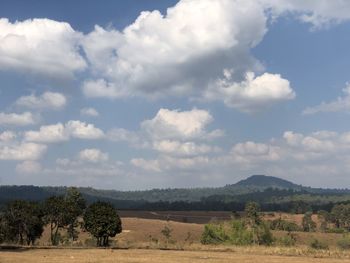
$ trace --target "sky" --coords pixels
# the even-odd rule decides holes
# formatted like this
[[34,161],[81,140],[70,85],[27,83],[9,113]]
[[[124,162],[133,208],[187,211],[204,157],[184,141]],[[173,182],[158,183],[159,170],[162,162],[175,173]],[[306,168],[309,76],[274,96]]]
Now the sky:
[[141,1],[51,0],[1,0],[0,16],[0,184],[90,186],[95,188],[125,190],[177,187],[213,187],[231,184],[254,174],[275,176],[308,186],[335,188],[350,188],[350,51],[350,2],[343,0],[251,0],[145,0]]

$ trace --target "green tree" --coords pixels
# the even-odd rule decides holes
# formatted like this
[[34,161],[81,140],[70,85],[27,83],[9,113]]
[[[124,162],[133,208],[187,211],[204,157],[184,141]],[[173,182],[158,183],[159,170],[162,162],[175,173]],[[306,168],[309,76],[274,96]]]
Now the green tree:
[[86,210],[84,216],[84,228],[92,235],[97,239],[97,246],[108,246],[109,242],[109,237],[113,237],[117,234],[122,232],[122,227],[120,218],[115,208],[111,204],[104,202],[99,201],[90,205]]
[[348,203],[347,205],[343,204],[339,204],[334,206],[331,211],[331,219],[337,228],[344,228],[348,230],[350,230],[350,206]]
[[260,212],[260,207],[258,203],[254,202],[250,202],[246,204],[245,209],[245,215],[248,225],[253,226],[259,225],[261,223]]
[[59,230],[62,229],[67,226],[70,222],[69,213],[67,213],[67,208],[65,200],[63,196],[52,196],[45,200],[44,206],[45,214],[45,221],[50,227],[50,236],[51,244],[54,245],[58,245],[59,243]]
[[314,232],[316,229],[316,224],[312,219],[312,213],[310,212],[306,212],[302,220],[302,225],[303,231],[308,232]]
[[320,222],[320,230],[324,232],[326,232],[328,228],[328,224],[331,222],[331,217],[330,213],[324,210],[319,210],[321,211],[318,211],[317,215]]
[[74,187],[72,187],[68,189],[68,190],[64,200],[66,209],[67,223],[67,229],[68,237],[72,239],[74,241],[76,240],[78,236],[78,231],[77,233],[76,227],[78,227],[78,220],[79,216],[82,216],[85,208],[86,208],[86,204],[85,200],[80,192]]
[[25,241],[27,245],[34,244],[37,238],[38,238],[42,235],[44,226],[42,210],[38,203],[30,202],[22,200],[15,200],[8,204],[4,213],[3,218],[1,223],[6,232],[2,231],[7,241],[17,242],[24,245]]

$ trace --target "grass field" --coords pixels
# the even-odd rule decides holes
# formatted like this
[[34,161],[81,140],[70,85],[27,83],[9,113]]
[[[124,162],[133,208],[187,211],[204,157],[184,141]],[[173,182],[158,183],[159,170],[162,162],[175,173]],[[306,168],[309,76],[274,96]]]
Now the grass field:
[[[124,249],[94,249],[95,244],[89,233],[80,231],[78,242],[63,244],[58,248],[47,247],[50,249],[31,248],[15,250],[0,250],[0,263],[21,263],[71,262],[75,263],[82,262],[150,262],[154,263],[161,262],[220,262],[257,262],[261,263],[268,262],[350,262],[350,252],[337,249],[336,243],[342,235],[338,234],[314,232],[316,233],[295,232],[297,243],[295,247],[282,247],[274,246],[270,247],[254,246],[238,247],[221,245],[215,246],[201,245],[200,238],[205,225],[197,223],[187,223],[155,219],[144,219],[149,216],[163,216],[163,214],[150,212],[137,215],[143,218],[131,218],[122,216],[123,232],[113,239],[111,244],[113,248],[126,248]],[[325,241],[330,249],[326,250],[318,250],[310,249],[308,245],[315,238]],[[281,217],[296,222],[300,222],[300,215],[278,214],[269,214],[266,219]],[[198,218],[203,219],[206,215],[202,213],[178,212],[173,215],[180,217],[189,216],[193,219]],[[172,229],[171,238],[172,242],[168,244],[160,231],[166,226]],[[42,246],[49,246],[49,232],[47,228],[37,245]],[[273,231],[275,237],[286,235],[284,231]],[[212,213],[208,216],[224,216],[226,215]],[[93,247],[88,250],[86,246]],[[165,248],[172,250],[163,250]]]
[[233,252],[194,251],[142,250],[123,250],[101,249],[46,249],[42,250],[38,249],[34,250],[31,249],[20,252],[0,252],[0,263],[45,263],[68,262],[75,263],[110,263],[114,262],[123,263],[148,262],[157,263],[169,263],[176,262],[187,263],[206,262],[210,263],[215,262],[234,262],[245,263],[249,262],[270,263],[307,263],[305,262],[333,263],[350,262],[348,259],[324,258],[316,258],[299,256],[299,257],[288,256],[262,255],[249,253]]

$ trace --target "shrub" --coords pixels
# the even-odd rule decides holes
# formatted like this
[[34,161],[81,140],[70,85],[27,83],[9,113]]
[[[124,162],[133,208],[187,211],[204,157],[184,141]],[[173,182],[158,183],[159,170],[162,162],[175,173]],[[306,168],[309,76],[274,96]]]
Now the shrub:
[[225,232],[223,225],[221,224],[210,223],[205,225],[204,231],[202,234],[201,239],[201,243],[204,244],[217,244],[226,242],[228,239],[228,237],[226,233]]
[[344,235],[339,241],[338,239],[337,245],[339,248],[344,249],[350,249],[350,236],[348,235]]
[[263,222],[261,224],[257,226],[256,233],[257,240],[259,245],[267,245],[267,246],[271,245],[274,241],[273,235],[272,234],[267,224]]
[[231,227],[229,235],[229,241],[231,244],[238,245],[249,245],[253,243],[253,233],[247,229],[243,221],[239,220],[232,220],[231,223]]
[[282,218],[280,218],[270,221],[270,228],[273,230],[278,230],[291,232],[289,231],[300,231],[300,228],[296,223],[281,219]]
[[348,232],[347,231],[347,230],[343,228],[330,228],[325,232],[330,233],[336,233],[340,234]]
[[295,235],[291,234],[293,233],[289,233],[285,236],[281,237],[278,239],[277,240],[277,244],[281,246],[288,246],[286,247],[294,246],[296,243],[296,239]]
[[315,239],[310,243],[310,247],[314,249],[327,249],[329,248],[327,244],[323,242],[318,240],[319,239]]

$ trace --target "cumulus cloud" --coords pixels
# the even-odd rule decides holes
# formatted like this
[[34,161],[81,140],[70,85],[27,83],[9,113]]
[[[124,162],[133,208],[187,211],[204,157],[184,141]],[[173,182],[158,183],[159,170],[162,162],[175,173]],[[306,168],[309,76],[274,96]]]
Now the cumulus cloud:
[[323,102],[319,105],[313,107],[309,107],[307,108],[303,111],[303,115],[310,115],[323,112],[349,112],[350,110],[350,84],[347,84],[347,87],[343,89],[343,93],[344,93],[343,97],[338,97],[335,101],[327,102],[329,103]]
[[30,112],[25,112],[20,114],[14,113],[8,113],[0,112],[0,125],[11,126],[23,126],[30,125],[36,123],[36,122],[34,115]]
[[24,137],[25,141],[39,142],[52,143],[64,141],[69,140],[70,137],[82,139],[100,139],[104,137],[104,133],[101,129],[97,128],[92,124],[90,124],[76,120],[71,120],[65,124],[59,123],[52,125],[45,125],[40,127],[39,131],[29,131],[25,132]]
[[17,134],[15,132],[7,130],[8,131],[5,131],[1,133],[0,134],[0,141],[5,142],[11,141],[17,137]]
[[100,162],[108,161],[109,157],[108,153],[105,153],[98,149],[94,148],[90,149],[85,149],[79,152],[79,159],[83,161],[94,162],[92,163]]
[[0,21],[0,69],[7,70],[18,70],[32,73],[36,73],[48,75],[54,77],[60,76],[65,77],[72,77],[74,72],[84,70],[87,65],[84,59],[79,52],[79,41],[82,36],[73,29],[68,23],[55,21],[48,19],[31,19],[23,21],[17,21],[13,23],[3,17]]
[[42,169],[41,164],[35,161],[25,161],[16,165],[16,172],[20,174],[35,174],[41,172]]
[[101,129],[97,128],[92,124],[90,124],[83,122],[75,120],[72,120],[68,122],[67,121],[66,126],[67,132],[73,137],[79,138],[82,139],[99,139],[103,137],[104,133]]
[[35,160],[40,159],[47,149],[47,146],[41,144],[33,143],[13,143],[15,144],[5,145],[0,145],[0,160]]
[[186,180],[193,180],[194,185],[198,185],[198,180],[205,180],[212,183],[216,182],[217,178],[230,182],[232,175],[235,174],[235,179],[259,172],[288,179],[294,179],[301,183],[309,184],[311,182],[315,183],[315,177],[319,178],[333,186],[341,186],[333,180],[348,182],[347,173],[349,168],[350,154],[350,132],[339,133],[332,131],[318,131],[307,134],[298,133],[291,131],[286,131],[281,138],[275,138],[265,142],[244,141],[234,144],[228,152],[220,152],[216,155],[203,154],[196,156],[179,156],[166,154],[162,154],[155,158],[134,158],[130,162],[136,169],[140,169],[151,174],[154,172],[170,177],[175,174],[182,176],[187,176]]
[[63,108],[66,104],[67,100],[65,96],[63,94],[54,92],[45,92],[39,96],[34,95],[34,94],[27,96],[23,96],[18,99],[15,103],[16,105],[32,109],[47,110],[53,109],[54,110],[59,110]]
[[164,109],[162,107],[158,112],[154,118],[149,120],[146,120],[141,123],[141,128],[150,136],[155,139],[177,139],[181,140],[192,139],[197,139],[209,137],[217,135],[219,136],[222,134],[216,130],[212,133],[206,131],[207,125],[213,121],[213,117],[208,111],[195,108],[189,111],[184,111]]
[[289,81],[283,78],[278,74],[273,74],[265,73],[260,76],[255,77],[254,72],[247,72],[245,79],[241,82],[234,82],[232,78],[232,72],[229,70],[224,70],[224,78],[218,80],[213,84],[211,88],[206,91],[204,97],[209,100],[222,100],[227,106],[235,108],[245,112],[250,112],[259,111],[264,108],[268,107],[275,103],[283,101],[290,100],[295,98],[295,93],[291,87]]
[[99,116],[99,112],[94,108],[88,107],[90,108],[83,108],[80,110],[80,114],[84,116],[94,117],[98,117]]
[[347,1],[339,0],[335,0],[331,1],[325,0],[311,1],[313,0],[259,0],[266,8],[270,8],[274,16],[278,16],[283,15],[286,13],[290,13],[298,18],[301,22],[310,23],[314,29],[319,29],[330,26],[334,24],[338,24],[350,19],[350,3]]
[[249,1],[232,1],[226,0],[214,1],[210,0],[196,1],[183,0],[167,10],[166,14],[162,15],[159,11],[142,12],[136,20],[122,31],[112,29],[108,30],[98,26],[84,38],[83,46],[94,72],[99,78],[86,81],[83,87],[84,93],[90,97],[105,97],[114,98],[138,95],[152,97],[160,97],[168,95],[199,95],[210,80],[216,78],[225,67],[234,68],[238,73],[260,68],[260,64],[250,55],[250,49],[260,42],[266,31],[266,18],[263,7],[257,2]]
[[160,140],[162,141],[157,141],[153,142],[153,149],[164,154],[177,155],[181,156],[182,155],[190,155],[188,156],[207,154],[216,151],[217,151],[221,150],[217,147],[213,147],[209,145],[205,144],[198,144],[194,142],[183,142],[171,140]]

